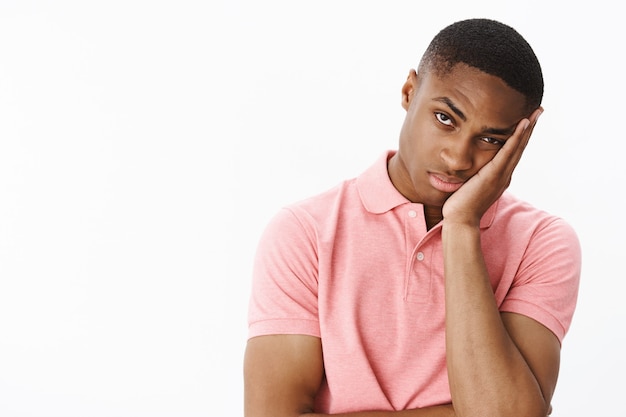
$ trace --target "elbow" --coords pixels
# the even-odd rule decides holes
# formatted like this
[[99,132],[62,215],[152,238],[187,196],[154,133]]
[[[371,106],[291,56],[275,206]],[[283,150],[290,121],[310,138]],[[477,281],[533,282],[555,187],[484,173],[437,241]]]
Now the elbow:
[[532,398],[522,398],[516,399],[498,398],[493,401],[488,401],[481,404],[477,404],[465,406],[454,406],[456,417],[473,417],[477,416],[486,417],[545,417],[549,415],[551,411],[551,404],[546,404],[543,398],[538,399]]

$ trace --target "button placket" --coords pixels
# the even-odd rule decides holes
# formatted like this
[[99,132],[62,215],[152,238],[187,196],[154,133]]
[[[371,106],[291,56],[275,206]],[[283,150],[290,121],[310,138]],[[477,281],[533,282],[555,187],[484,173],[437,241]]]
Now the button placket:
[[428,303],[431,284],[429,266],[426,260],[428,256],[428,246],[423,247],[426,235],[425,224],[421,210],[421,205],[414,205],[408,207],[404,214],[407,240],[407,262],[406,291],[405,296],[407,301],[422,303]]

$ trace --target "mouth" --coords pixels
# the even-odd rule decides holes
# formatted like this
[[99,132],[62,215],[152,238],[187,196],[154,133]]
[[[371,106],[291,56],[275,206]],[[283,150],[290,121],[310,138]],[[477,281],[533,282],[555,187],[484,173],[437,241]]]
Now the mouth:
[[464,181],[458,178],[445,176],[447,175],[434,173],[428,173],[430,183],[434,188],[442,192],[447,193],[452,193],[456,191],[463,185]]

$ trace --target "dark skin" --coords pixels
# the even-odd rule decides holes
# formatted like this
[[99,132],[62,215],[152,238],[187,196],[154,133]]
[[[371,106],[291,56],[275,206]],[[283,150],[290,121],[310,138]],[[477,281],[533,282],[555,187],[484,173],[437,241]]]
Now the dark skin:
[[[507,140],[511,139],[516,127],[531,115],[527,109],[525,97],[509,87],[497,77],[468,77],[466,72],[487,75],[473,68],[460,64],[442,79],[429,73],[421,76],[411,71],[402,89],[403,98],[402,105],[407,113],[401,132],[399,150],[389,162],[389,175],[395,187],[410,201],[423,203],[429,223],[429,228],[443,219],[443,205],[453,193],[444,188],[464,183],[495,157]],[[512,159],[511,172],[503,173],[502,177],[510,177],[521,153]],[[438,177],[448,183],[432,184]],[[498,187],[493,194],[499,196],[503,190]],[[490,204],[495,198],[485,198],[485,204]],[[532,129],[522,139],[528,140]],[[496,82],[483,83],[481,78]],[[458,71],[459,66],[466,71]],[[524,142],[519,150],[523,151]]]
[[[401,130],[398,151],[389,161],[388,170],[393,184],[408,200],[423,204],[429,228],[442,221],[446,293],[446,333],[448,373],[453,404],[398,411],[359,411],[338,416],[370,417],[391,416],[533,416],[542,417],[548,415],[559,369],[560,345],[555,335],[538,322],[519,314],[498,312],[483,259],[478,225],[483,214],[506,189],[542,109],[528,111],[525,98],[498,78],[461,64],[445,75],[410,73],[402,89],[402,105],[407,114]],[[244,362],[245,417],[271,417],[316,416],[313,409],[314,399],[323,377],[323,360],[320,338],[301,335],[272,335],[249,339]]]

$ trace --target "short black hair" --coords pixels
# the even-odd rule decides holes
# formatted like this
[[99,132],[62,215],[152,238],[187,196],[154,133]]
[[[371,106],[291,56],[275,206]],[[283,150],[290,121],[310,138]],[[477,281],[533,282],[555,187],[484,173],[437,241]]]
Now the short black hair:
[[418,72],[425,72],[433,70],[443,74],[448,73],[457,63],[462,63],[478,69],[488,74],[496,76],[503,80],[507,85],[521,93],[526,97],[529,110],[537,108],[541,103],[544,90],[543,76],[540,64],[533,50],[527,41],[513,28],[503,23],[494,20],[481,18],[462,20],[454,23],[441,30],[433,39],[426,50],[419,64]]

